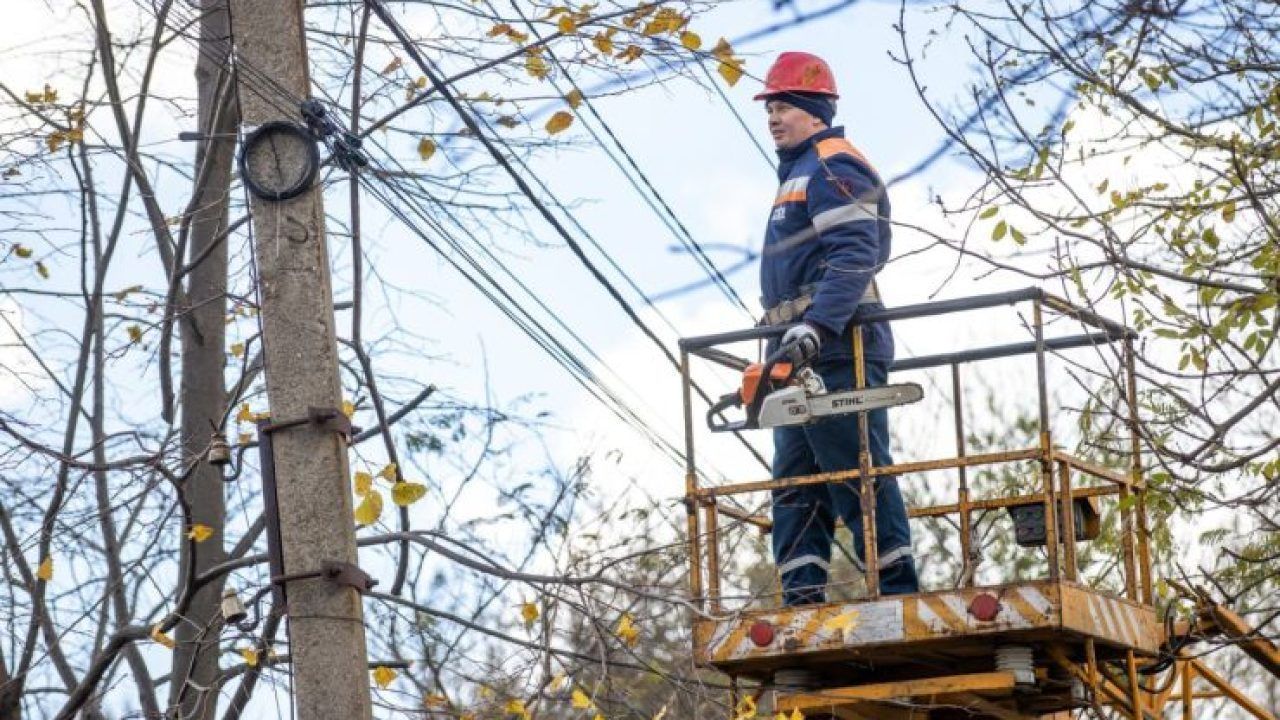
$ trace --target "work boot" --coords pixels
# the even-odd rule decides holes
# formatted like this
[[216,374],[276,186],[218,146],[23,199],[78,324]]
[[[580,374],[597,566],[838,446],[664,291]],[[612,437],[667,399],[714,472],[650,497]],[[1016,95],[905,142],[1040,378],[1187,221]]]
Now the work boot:
[[801,692],[818,689],[821,685],[819,676],[811,670],[803,668],[783,668],[775,671],[773,677],[774,690],[784,692]]

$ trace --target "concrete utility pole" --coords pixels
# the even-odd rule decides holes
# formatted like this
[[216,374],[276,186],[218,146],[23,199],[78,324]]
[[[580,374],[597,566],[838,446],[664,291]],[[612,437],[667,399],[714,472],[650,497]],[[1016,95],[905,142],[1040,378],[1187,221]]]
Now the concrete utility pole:
[[[296,198],[279,202],[252,198],[252,211],[259,271],[265,372],[272,425],[283,426],[272,434],[284,571],[288,577],[320,572],[325,561],[356,563],[356,550],[346,445],[341,434],[304,421],[313,408],[341,411],[341,398],[321,190],[316,184]],[[314,576],[287,582],[290,644],[298,718],[369,719],[371,708],[361,596],[356,589]],[[232,31],[237,58],[242,121],[248,130],[274,119],[302,123],[298,102],[311,94],[301,0],[231,0]],[[299,177],[306,160],[303,143],[272,145],[276,170],[283,176]]]

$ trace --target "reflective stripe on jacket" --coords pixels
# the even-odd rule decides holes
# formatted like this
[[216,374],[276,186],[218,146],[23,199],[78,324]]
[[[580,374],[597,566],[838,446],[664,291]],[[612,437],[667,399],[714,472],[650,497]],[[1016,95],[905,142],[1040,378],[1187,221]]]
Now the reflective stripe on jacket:
[[[824,329],[829,337],[822,349],[820,359],[846,359],[852,354],[850,324],[860,309],[879,307],[879,303],[859,303],[874,277],[891,256],[890,204],[883,183],[866,158],[844,138],[843,127],[823,130],[795,148],[779,151],[779,188],[768,223],[761,261],[762,303],[768,308],[799,296],[804,288],[814,287],[813,302],[802,318]],[[868,359],[891,360],[894,352],[892,335],[886,323],[874,323],[866,327],[866,352]]]

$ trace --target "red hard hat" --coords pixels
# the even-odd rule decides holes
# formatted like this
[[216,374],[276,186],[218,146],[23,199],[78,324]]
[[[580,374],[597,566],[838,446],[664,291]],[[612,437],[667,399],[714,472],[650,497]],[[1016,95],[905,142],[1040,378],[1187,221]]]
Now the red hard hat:
[[815,55],[803,52],[783,52],[777,59],[767,73],[764,89],[755,96],[754,100],[763,100],[774,94],[790,92],[801,92],[825,95],[835,98],[839,97],[836,87],[834,75],[826,62]]

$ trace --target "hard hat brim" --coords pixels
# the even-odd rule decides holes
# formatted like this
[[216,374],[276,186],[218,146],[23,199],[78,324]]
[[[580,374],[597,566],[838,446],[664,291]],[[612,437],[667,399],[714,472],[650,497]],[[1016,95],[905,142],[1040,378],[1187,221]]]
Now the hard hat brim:
[[760,92],[753,97],[754,101],[768,100],[776,96],[791,93],[801,93],[813,95],[820,95],[839,100],[839,94],[834,92],[820,91],[807,88],[803,89],[799,88],[786,88],[782,89],[771,89]]

